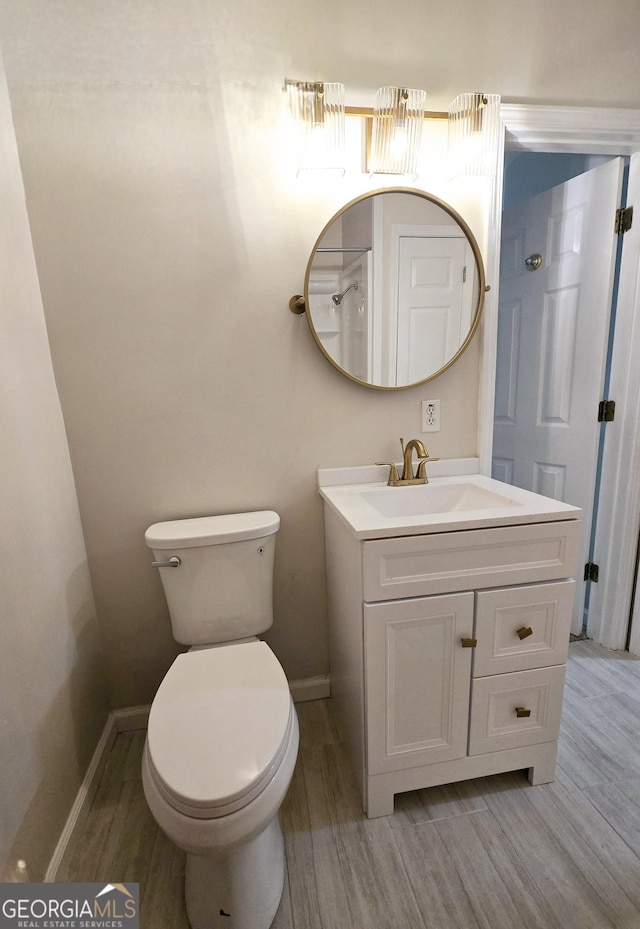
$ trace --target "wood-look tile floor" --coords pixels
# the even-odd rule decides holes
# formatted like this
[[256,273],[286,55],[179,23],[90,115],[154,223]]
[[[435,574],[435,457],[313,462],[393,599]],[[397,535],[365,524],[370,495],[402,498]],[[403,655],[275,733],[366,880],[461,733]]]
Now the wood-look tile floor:
[[[512,929],[640,929],[640,660],[581,641],[571,644],[556,780],[553,784],[531,787],[522,771],[398,795],[393,816],[368,821],[362,812],[358,792],[327,700],[297,705],[302,740],[296,772],[280,815],[287,846],[288,875],[273,929]],[[141,785],[140,764],[144,731],[119,733],[90,809],[79,823],[58,871],[57,880],[140,882],[142,929],[189,929],[183,898],[183,855],[163,835],[148,812]]]

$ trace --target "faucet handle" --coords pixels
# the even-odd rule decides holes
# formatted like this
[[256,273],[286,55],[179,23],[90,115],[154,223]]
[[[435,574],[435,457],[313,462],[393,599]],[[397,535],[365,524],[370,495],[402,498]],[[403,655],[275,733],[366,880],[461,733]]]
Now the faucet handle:
[[424,478],[425,483],[428,483],[428,480],[426,472],[426,462],[437,461],[441,459],[438,457],[431,457],[427,455],[426,457],[422,457],[418,459],[418,467],[416,477],[420,479]]
[[375,464],[378,466],[389,466],[390,470],[389,474],[388,483],[389,486],[393,486],[393,484],[399,482],[399,477],[396,464],[389,462],[376,462]]

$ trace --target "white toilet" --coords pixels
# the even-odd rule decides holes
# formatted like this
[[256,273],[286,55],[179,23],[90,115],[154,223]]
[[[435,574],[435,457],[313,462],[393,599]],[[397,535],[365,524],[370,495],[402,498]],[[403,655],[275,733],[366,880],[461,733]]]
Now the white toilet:
[[193,647],[176,658],[159,687],[151,708],[142,766],[143,786],[150,811],[167,836],[186,853],[185,898],[192,929],[269,929],[281,899],[285,869],[284,841],[277,815],[294,771],[298,747],[298,722],[285,675],[271,648],[254,637],[269,628],[273,622],[272,593],[274,548],[280,518],[276,512],[264,511],[163,522],[150,526],[144,537],[154,552],[168,603],[175,640]]

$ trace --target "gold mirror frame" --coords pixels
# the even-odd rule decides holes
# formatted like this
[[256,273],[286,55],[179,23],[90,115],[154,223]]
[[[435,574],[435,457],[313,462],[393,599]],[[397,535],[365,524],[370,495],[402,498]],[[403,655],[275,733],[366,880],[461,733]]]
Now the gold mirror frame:
[[[289,302],[289,308],[296,314],[306,313],[307,319],[313,338],[321,352],[334,368],[339,371],[350,380],[363,386],[379,390],[404,390],[416,387],[428,382],[441,375],[458,360],[470,343],[478,327],[484,305],[485,294],[489,289],[486,285],[484,268],[481,254],[475,238],[468,225],[452,206],[434,196],[414,188],[390,187],[369,192],[353,199],[336,212],[324,226],[313,247],[306,269],[304,284],[304,295],[294,295]],[[318,251],[325,236],[334,223],[349,209],[364,200],[373,198],[382,194],[406,194],[422,199],[444,211],[461,230],[472,251],[478,280],[477,299],[472,315],[469,331],[457,350],[440,368],[426,377],[411,383],[396,385],[388,385],[373,383],[356,376],[341,366],[326,348],[317,330],[312,317],[309,290],[310,281]]]

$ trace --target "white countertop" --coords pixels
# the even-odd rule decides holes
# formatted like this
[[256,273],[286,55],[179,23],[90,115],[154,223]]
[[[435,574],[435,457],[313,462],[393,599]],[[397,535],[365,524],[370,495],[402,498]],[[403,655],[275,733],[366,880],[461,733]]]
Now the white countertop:
[[[474,459],[464,459],[465,464],[443,462],[437,471],[446,472],[447,476],[430,476],[428,484],[388,488],[386,480],[380,481],[380,473],[388,474],[388,468],[371,467],[347,469],[325,469],[318,472],[319,489],[326,505],[332,509],[359,539],[384,538],[492,527],[580,519],[582,512],[580,508],[465,470],[473,465]],[[418,515],[384,515],[385,510],[396,508],[396,496],[408,492],[417,500],[416,487],[429,509],[429,488],[433,488],[439,496],[446,485],[468,485],[472,496],[476,487],[478,499],[494,494],[503,499],[485,508],[477,503],[470,509],[464,509],[464,499],[449,512],[423,512]],[[405,502],[409,511],[413,504],[408,498],[398,498],[397,508],[402,509]],[[380,509],[375,504],[377,493],[381,494]]]

